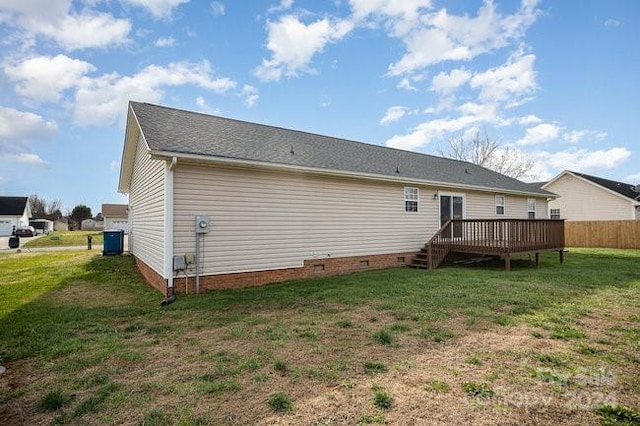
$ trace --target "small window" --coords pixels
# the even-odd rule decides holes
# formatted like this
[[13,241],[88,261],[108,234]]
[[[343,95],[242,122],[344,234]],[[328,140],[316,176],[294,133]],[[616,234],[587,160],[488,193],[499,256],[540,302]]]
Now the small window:
[[319,272],[323,272],[325,269],[325,265],[323,264],[314,264],[313,267],[314,272],[318,273]]
[[405,258],[404,256],[401,256],[397,257],[397,263],[400,264],[404,264],[405,262]]
[[527,200],[528,218],[531,219],[535,219],[536,215],[536,199],[534,198],[530,198]]
[[360,263],[360,268],[367,268],[371,265],[370,264],[369,260],[361,260]]
[[504,215],[505,213],[505,197],[502,195],[496,195],[495,198],[496,214],[499,215]]
[[550,209],[550,218],[553,219],[560,219],[560,209]]
[[405,212],[418,212],[418,188],[410,187],[405,187],[404,190]]

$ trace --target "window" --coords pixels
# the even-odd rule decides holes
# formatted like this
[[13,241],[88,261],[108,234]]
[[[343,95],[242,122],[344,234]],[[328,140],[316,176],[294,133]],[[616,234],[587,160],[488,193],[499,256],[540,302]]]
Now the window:
[[536,214],[536,199],[532,198],[527,199],[528,218],[531,219],[535,219]]
[[495,198],[496,214],[499,215],[504,215],[505,213],[505,197],[501,195],[496,195]]
[[405,212],[418,212],[418,188],[410,187],[405,187],[404,190]]
[[550,209],[550,218],[553,219],[560,219],[560,209]]

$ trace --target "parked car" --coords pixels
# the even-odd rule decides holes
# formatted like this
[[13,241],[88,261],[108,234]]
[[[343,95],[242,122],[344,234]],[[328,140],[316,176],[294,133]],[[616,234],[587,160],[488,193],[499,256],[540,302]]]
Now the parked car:
[[32,237],[36,235],[36,232],[35,228],[31,226],[26,226],[28,227],[20,227],[16,228],[15,232],[15,236],[22,237]]

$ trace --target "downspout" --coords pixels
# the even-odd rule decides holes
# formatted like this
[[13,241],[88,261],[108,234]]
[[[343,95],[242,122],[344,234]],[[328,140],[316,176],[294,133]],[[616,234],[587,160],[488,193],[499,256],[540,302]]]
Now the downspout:
[[164,214],[165,219],[164,230],[165,228],[164,251],[165,255],[164,262],[164,273],[167,280],[167,291],[165,299],[161,303],[162,307],[175,301],[173,261],[174,205],[174,169],[177,163],[177,157],[173,156],[171,160],[166,162],[165,179],[165,199]]

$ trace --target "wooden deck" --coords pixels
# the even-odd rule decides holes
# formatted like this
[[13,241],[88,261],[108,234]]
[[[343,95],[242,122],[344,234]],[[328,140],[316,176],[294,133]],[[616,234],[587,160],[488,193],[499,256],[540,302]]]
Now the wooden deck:
[[469,253],[484,256],[501,256],[505,262],[505,269],[510,271],[512,255],[535,254],[536,266],[540,265],[539,253],[547,251],[558,251],[562,264],[564,249],[564,219],[455,219],[446,222],[440,229],[425,245],[412,261],[412,266],[431,269],[438,267],[451,253]]

